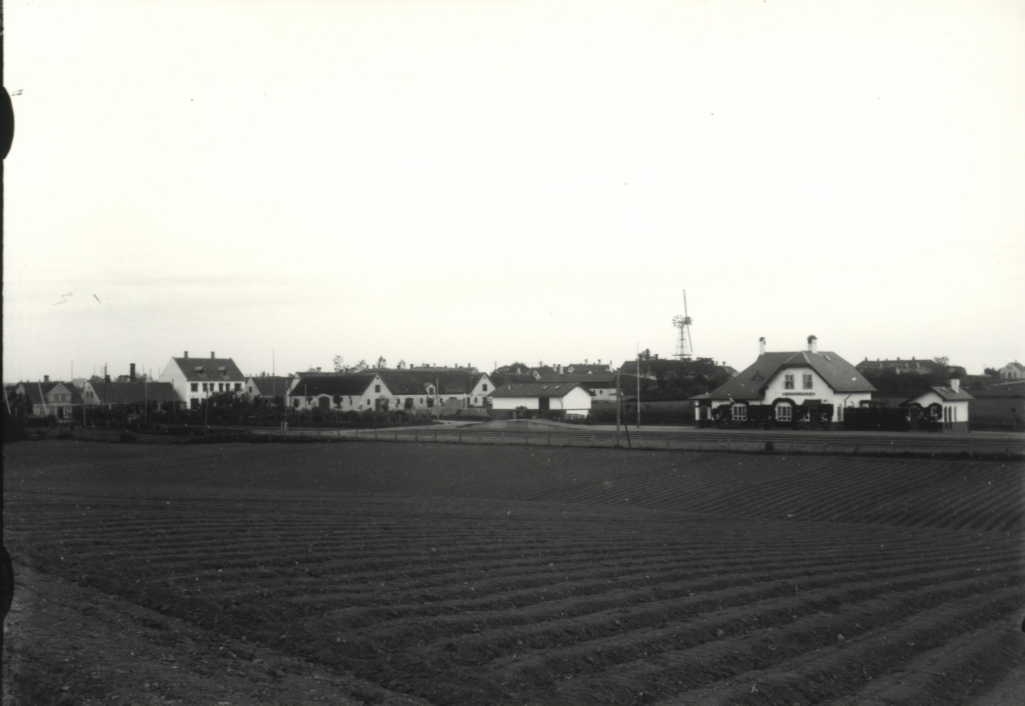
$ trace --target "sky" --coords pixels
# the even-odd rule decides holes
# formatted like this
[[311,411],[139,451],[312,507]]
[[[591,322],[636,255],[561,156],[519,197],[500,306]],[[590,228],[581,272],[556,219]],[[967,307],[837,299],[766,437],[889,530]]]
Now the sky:
[[157,376],[173,354],[231,356],[247,374],[331,366],[332,359],[472,365],[627,360],[640,348],[671,357],[686,289],[695,353],[742,368],[755,360],[761,335],[771,350],[800,350],[809,334],[846,359],[946,356],[972,373],[1025,358],[1025,3],[1020,0],[697,0],[612,2],[472,0],[245,2],[11,0],[5,3],[5,84],[12,97],[17,127],[5,168],[3,380],[126,372],[130,361]]

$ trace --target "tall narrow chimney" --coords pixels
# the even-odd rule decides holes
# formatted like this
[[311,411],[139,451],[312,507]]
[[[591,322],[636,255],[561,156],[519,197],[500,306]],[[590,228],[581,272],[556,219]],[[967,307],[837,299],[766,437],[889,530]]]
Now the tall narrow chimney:
[[817,352],[817,337],[814,335],[809,335],[807,339],[808,349],[809,352]]
[[129,376],[130,381],[135,381],[136,377],[136,363],[130,363],[130,367]]
[[766,351],[766,341],[765,337],[759,337],[759,355],[764,355]]
[[216,352],[212,351],[210,353],[210,358],[213,359],[215,358],[215,353]]
[[189,353],[188,350],[186,350],[184,351],[184,355],[183,357],[187,359],[189,357]]
[[955,392],[960,392],[960,378],[951,378],[949,382],[949,387]]
[[44,373],[43,380],[44,383],[48,383],[49,381],[49,375],[45,375]]

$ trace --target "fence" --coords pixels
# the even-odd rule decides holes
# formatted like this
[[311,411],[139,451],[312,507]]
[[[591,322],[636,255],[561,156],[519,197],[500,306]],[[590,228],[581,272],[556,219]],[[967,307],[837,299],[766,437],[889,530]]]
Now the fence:
[[916,435],[882,436],[853,432],[761,432],[735,430],[727,431],[650,432],[624,431],[617,440],[615,432],[589,429],[556,429],[540,431],[435,428],[418,429],[294,430],[285,435],[272,434],[277,440],[288,437],[419,443],[442,443],[566,447],[623,448],[661,450],[841,454],[1020,457],[1025,456],[1025,440],[1016,438],[976,438],[969,436]]

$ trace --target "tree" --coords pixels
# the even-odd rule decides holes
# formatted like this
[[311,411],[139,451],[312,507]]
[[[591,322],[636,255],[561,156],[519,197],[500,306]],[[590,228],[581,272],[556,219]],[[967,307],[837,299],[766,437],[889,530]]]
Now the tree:
[[984,375],[995,378],[1000,377],[999,370],[989,367],[984,369]]
[[382,369],[386,368],[387,360],[384,356],[379,356],[376,362],[376,369]]
[[332,360],[333,364],[334,371],[337,373],[347,372],[347,366],[345,365],[343,356],[339,355],[335,355]]

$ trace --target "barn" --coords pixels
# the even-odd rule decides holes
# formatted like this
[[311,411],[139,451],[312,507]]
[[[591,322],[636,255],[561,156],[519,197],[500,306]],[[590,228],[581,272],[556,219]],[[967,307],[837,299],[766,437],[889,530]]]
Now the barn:
[[535,382],[533,383],[510,383],[497,388],[492,394],[492,409],[496,416],[512,416],[513,412],[521,408],[531,413],[562,412],[568,417],[588,417],[591,408],[592,396],[581,384],[574,382],[563,382],[557,383]]

